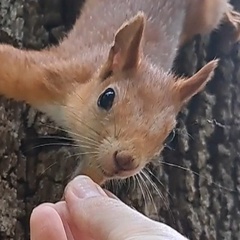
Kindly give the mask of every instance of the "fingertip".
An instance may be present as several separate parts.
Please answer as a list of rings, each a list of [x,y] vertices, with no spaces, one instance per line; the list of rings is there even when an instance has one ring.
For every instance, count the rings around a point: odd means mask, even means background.
[[[46,203],[39,206],[34,209],[30,217],[30,232],[31,240],[53,239],[63,240],[67,240],[63,225],[60,217],[57,212],[54,208],[53,205],[55,204],[50,204]]]
[[[46,214],[48,215],[50,210],[50,212],[52,211],[48,208],[53,208],[54,204],[50,203],[44,203],[42,204],[41,204],[32,210],[32,212],[30,218],[30,226],[34,226],[38,224],[45,216]]]
[[[37,207],[32,210],[34,211],[40,209],[38,208],[50,207],[54,208],[54,205],[56,204],[47,202],[46,203],[42,203],[37,206]]]
[[[107,195],[101,187],[94,182],[93,181],[93,180],[88,177],[84,175],[83,175],[75,177],[70,183],[69,183],[65,189],[64,194],[64,199],[69,198],[67,199],[73,200],[77,200],[87,198],[97,197],[102,196],[107,197]]]

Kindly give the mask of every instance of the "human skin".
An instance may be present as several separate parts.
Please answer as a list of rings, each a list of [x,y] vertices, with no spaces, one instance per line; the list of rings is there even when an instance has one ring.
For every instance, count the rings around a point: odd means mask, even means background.
[[[127,206],[111,193],[103,190],[100,186],[96,184],[89,178],[85,176],[78,176],[67,185],[64,194],[64,200],[56,203],[45,203],[35,208],[32,213],[30,223],[31,240],[40,240],[44,239],[51,240],[98,240],[141,240],[145,239],[152,240],[166,240],[171,239],[182,240],[187,239],[173,229],[166,225],[152,220]]]

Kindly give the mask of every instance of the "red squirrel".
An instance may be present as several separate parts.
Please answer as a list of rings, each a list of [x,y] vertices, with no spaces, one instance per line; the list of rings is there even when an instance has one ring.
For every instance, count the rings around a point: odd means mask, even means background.
[[[212,77],[218,64],[218,60],[214,60],[208,63],[194,75],[188,78],[177,77],[170,71],[179,48],[197,34],[207,34],[214,30],[223,22],[229,24],[233,29],[235,41],[239,41],[239,23],[240,15],[232,10],[232,6],[225,0],[87,0],[78,19],[66,38],[57,45],[38,51],[18,49],[8,45],[0,44],[0,93],[6,97],[25,102],[48,115],[58,124],[70,132],[71,136],[79,146],[79,151],[84,156],[75,174],[85,174],[89,176],[96,182],[101,184],[111,178],[125,178],[138,173],[148,163],[159,154],[163,148],[163,142],[176,124],[176,117],[183,106],[196,94],[201,91]]]

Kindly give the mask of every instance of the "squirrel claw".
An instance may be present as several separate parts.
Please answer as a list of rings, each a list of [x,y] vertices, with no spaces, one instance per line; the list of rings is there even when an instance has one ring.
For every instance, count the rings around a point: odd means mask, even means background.
[[[233,34],[233,38],[234,42],[236,42],[240,41],[240,13],[236,11],[233,10],[231,6],[230,7],[229,11],[226,12],[226,21],[232,28]]]

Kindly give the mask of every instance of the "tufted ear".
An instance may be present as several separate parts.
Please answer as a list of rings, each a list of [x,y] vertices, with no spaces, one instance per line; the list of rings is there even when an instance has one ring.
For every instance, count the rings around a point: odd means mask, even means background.
[[[142,52],[142,48],[141,44],[142,42],[144,29],[146,20],[145,19],[145,15],[141,12],[140,12],[129,20],[124,23],[118,30],[115,35],[113,46],[111,47],[108,58],[107,65],[108,71],[114,72],[121,71],[132,70],[138,66],[140,58]]]
[[[213,60],[207,64],[195,74],[191,77],[185,80],[182,79],[178,81],[174,84],[174,95],[176,96],[177,100],[180,104],[181,105],[188,101],[191,98],[196,94],[200,92],[205,87],[209,80],[211,80],[214,74],[215,69],[218,65],[218,60]]]

